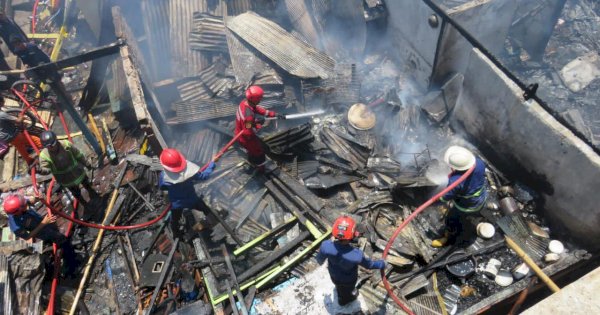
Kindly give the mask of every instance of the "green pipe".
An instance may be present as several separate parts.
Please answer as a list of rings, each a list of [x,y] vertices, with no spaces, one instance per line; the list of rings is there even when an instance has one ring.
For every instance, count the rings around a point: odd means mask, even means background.
[[[267,238],[273,234],[278,232],[282,228],[293,222],[297,220],[297,217],[293,217],[274,229],[270,231],[267,231],[251,241],[233,251],[234,256],[238,256],[247,250],[254,247]]]
[[[324,233],[322,233],[321,237],[317,238],[316,240],[312,242],[310,246],[306,248],[295,257],[288,261],[283,265],[281,267],[279,271],[271,274],[263,279],[256,285],[257,289],[263,286],[295,263],[302,258],[311,251],[330,235],[331,230],[329,229]]]

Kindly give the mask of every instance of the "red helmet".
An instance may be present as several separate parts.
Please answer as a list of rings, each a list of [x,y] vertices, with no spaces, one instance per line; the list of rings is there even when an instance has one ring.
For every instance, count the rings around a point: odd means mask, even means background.
[[[12,215],[19,215],[23,213],[25,211],[26,207],[26,201],[24,197],[20,195],[9,195],[9,196],[5,198],[3,205],[4,210],[7,214]]]
[[[246,91],[246,99],[250,102],[256,104],[260,102],[263,97],[264,93],[263,89],[261,87],[257,86],[250,86]]]
[[[333,229],[332,233],[335,238],[341,240],[351,240],[359,234],[355,231],[356,226],[356,222],[350,217],[345,215],[336,219],[333,225]]]
[[[186,168],[187,162],[184,156],[177,149],[168,148],[163,150],[160,156],[160,161],[162,166],[168,171],[177,173],[180,172]]]

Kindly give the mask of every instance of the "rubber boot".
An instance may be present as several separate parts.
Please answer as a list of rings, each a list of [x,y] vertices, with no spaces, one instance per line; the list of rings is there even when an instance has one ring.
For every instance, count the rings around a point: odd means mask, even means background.
[[[446,231],[443,237],[436,239],[432,241],[431,246],[436,248],[445,247],[448,242],[449,237],[449,233],[450,232]]]

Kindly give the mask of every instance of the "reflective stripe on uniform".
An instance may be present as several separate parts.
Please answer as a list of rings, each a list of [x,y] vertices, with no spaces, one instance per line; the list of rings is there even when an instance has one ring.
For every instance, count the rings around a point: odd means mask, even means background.
[[[485,203],[481,203],[478,207],[474,208],[466,208],[459,206],[455,201],[454,205],[457,209],[463,212],[471,213],[472,212],[476,212],[481,210]]]
[[[485,188],[485,186],[484,185],[481,189],[474,193],[470,195],[465,196],[461,195],[457,196],[460,198],[469,199],[479,197],[483,192]]]
[[[67,168],[62,170],[58,170],[55,165],[53,160],[51,159],[46,150],[41,151],[39,157],[50,164],[51,171],[53,175],[63,175],[72,172],[77,168],[79,164],[76,158],[74,153],[70,149],[72,145],[69,141],[64,143],[61,140],[61,143],[69,154],[71,158],[72,164]],[[65,183],[60,183],[64,186],[69,186],[78,184],[82,182],[86,175],[83,171],[82,174],[73,180],[69,182]]]

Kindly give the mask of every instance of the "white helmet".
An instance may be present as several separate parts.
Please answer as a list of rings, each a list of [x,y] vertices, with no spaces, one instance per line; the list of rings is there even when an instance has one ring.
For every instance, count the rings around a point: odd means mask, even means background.
[[[452,169],[460,171],[465,171],[472,167],[476,162],[475,155],[467,149],[463,147],[457,146],[450,146],[446,151],[444,156],[444,160]]]

